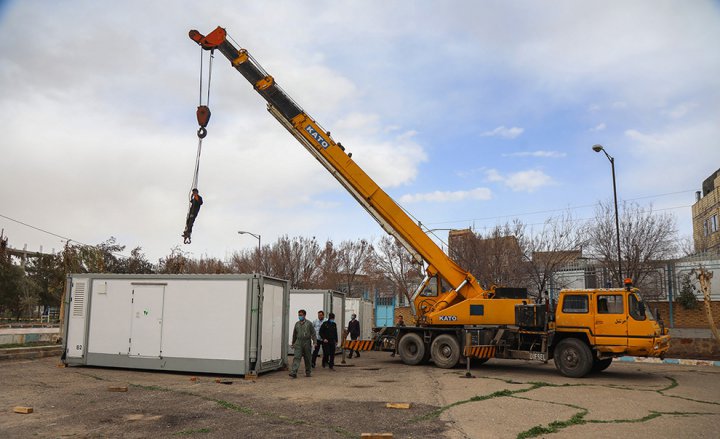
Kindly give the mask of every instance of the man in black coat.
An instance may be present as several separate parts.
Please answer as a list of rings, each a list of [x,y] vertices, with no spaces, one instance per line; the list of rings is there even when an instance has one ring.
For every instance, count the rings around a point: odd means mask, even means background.
[[[327,365],[332,371],[334,368],[334,359],[336,347],[338,341],[337,326],[334,320],[336,315],[333,313],[329,313],[328,320],[322,323],[319,333],[320,333],[320,337],[323,343],[323,354],[322,365],[323,369]]]
[[[198,189],[192,188],[192,194],[190,200],[190,206],[188,214],[186,221],[186,226],[185,230],[183,234],[184,241],[186,244],[190,243],[193,226],[199,212],[200,208],[203,203],[203,199],[199,194]]]
[[[357,340],[360,335],[360,324],[356,317],[356,314],[352,314],[350,322],[348,323],[348,327],[347,329],[350,336],[351,340]],[[350,354],[348,358],[352,358],[354,352],[358,358],[360,355],[358,350],[354,350],[350,349]]]

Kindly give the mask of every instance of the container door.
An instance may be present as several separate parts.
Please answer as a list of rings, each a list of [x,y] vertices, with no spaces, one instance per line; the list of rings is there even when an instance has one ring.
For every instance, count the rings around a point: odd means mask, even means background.
[[[338,352],[340,352],[343,341],[342,335],[343,331],[347,326],[344,317],[344,305],[343,307],[344,298],[342,295],[332,293],[332,303],[331,305],[332,311],[335,315],[335,320],[337,328],[338,348]]]
[[[161,354],[163,308],[165,285],[151,285],[143,286],[137,285],[133,287],[131,313],[131,333],[129,355],[134,356],[159,358]]]
[[[262,308],[262,317],[261,348],[260,357],[261,363],[265,363],[282,359],[282,346],[286,339],[283,330],[283,319],[286,318],[283,305],[284,299],[284,287],[280,285],[276,285],[266,282],[264,286]]]

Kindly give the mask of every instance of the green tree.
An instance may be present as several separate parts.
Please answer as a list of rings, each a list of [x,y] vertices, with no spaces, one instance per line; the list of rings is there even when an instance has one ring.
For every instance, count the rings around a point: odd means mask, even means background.
[[[696,309],[698,306],[698,301],[695,294],[696,288],[693,284],[689,274],[684,274],[680,280],[680,288],[678,296],[676,297],[676,301],[686,309]]]

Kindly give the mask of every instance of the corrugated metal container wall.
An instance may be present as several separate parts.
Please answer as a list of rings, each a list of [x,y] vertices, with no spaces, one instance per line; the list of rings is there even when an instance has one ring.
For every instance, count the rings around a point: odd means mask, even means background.
[[[285,341],[288,325],[289,290],[287,281],[255,274],[241,275],[142,275],[74,274],[69,276],[65,311],[63,360],[66,364],[231,374],[263,373],[283,367],[287,362],[287,347]]]

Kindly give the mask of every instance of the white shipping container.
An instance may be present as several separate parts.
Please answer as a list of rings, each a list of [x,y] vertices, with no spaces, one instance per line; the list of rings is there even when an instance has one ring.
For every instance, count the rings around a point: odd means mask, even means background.
[[[65,364],[231,374],[261,373],[281,368],[287,363],[287,347],[285,341],[288,325],[289,286],[287,281],[255,274],[239,275],[147,275],[73,274],[68,277],[68,291],[66,295],[63,360]]]
[[[368,300],[357,298],[346,298],[345,305],[345,317],[346,327],[353,313],[357,315],[357,318],[360,323],[360,328],[361,332],[360,339],[365,340],[371,339],[373,334],[372,330],[374,323],[374,314],[373,303]]]
[[[297,313],[300,309],[304,309],[307,313],[306,318],[311,322],[317,319],[317,314],[320,310],[324,311],[326,320],[331,311],[336,315],[335,321],[337,326],[339,342],[337,352],[341,352],[342,340],[342,331],[346,327],[345,314],[345,293],[332,290],[290,290],[289,322],[287,343],[289,347],[288,353],[293,354],[293,349],[291,344],[294,325],[297,320]]]

